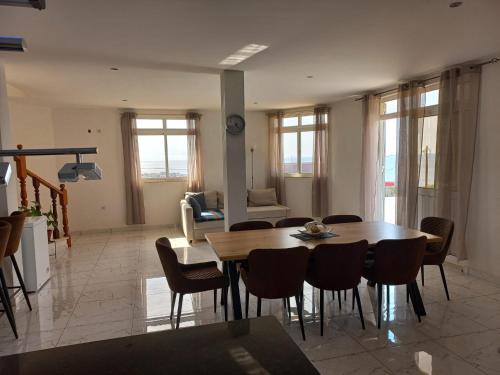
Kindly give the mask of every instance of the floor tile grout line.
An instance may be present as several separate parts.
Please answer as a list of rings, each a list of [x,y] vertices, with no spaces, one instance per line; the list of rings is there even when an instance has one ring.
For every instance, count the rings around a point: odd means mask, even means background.
[[[70,322],[82,296],[84,291],[90,280],[90,278],[87,280],[80,293],[78,299],[74,305],[70,315],[66,324],[62,331],[62,332],[58,340],[57,339],[56,347],[58,347],[59,343],[60,343],[62,338],[68,327],[69,323]],[[102,254],[102,253],[107,245],[109,238],[108,239],[105,243],[104,247],[101,250],[100,254],[92,271],[93,272]]]

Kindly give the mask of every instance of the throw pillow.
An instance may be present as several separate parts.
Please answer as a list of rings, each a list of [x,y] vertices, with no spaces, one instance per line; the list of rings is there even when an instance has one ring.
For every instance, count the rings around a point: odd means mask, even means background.
[[[201,209],[201,211],[206,211],[207,209],[206,201],[205,200],[204,193],[202,192],[198,193],[187,193],[188,196],[194,198],[198,203]]]
[[[207,208],[208,209],[216,209],[218,208],[217,203],[217,192],[214,190],[210,190],[212,191],[204,191],[204,196]]]
[[[189,195],[186,199],[186,202],[192,207],[193,211],[193,215],[194,219],[200,219],[201,217],[201,208],[198,202],[194,197],[190,196]]]
[[[272,206],[278,204],[275,190],[273,187],[268,189],[254,189],[248,191],[248,205],[252,207],[261,206]]]

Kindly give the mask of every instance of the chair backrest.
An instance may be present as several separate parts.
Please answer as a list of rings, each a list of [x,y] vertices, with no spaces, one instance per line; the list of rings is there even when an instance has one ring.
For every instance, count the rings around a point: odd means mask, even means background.
[[[272,223],[265,221],[244,221],[246,222],[241,222],[233,224],[231,226],[229,230],[232,232],[237,231],[255,230],[266,229],[271,229],[274,227]]]
[[[170,289],[174,292],[178,292],[182,289],[183,285],[184,278],[175,252],[172,248],[170,241],[165,237],[157,239],[156,244],[157,251],[168,283]]]
[[[341,244],[323,244],[317,245],[310,255],[307,276],[307,281],[317,288],[329,290],[344,290],[353,288],[359,284],[362,274],[368,246],[368,241],[363,240],[358,242]]]
[[[5,257],[15,254],[19,248],[21,238],[25,220],[25,213],[19,211],[15,211],[9,216],[0,218],[1,221],[6,221],[11,225],[11,229],[8,243],[6,249],[5,253]]]
[[[276,228],[297,227],[303,226],[307,223],[313,221],[314,221],[314,219],[307,217],[292,217],[290,218],[285,218],[280,220],[276,222],[275,226]]]
[[[339,224],[344,223],[363,222],[362,218],[356,215],[331,215],[324,218],[323,217],[322,223],[325,224]]]
[[[298,247],[279,249],[257,249],[250,252],[248,258],[248,277],[247,286],[249,291],[254,295],[258,297],[272,299],[289,297],[297,295],[301,289],[306,276],[309,254],[309,250],[303,245]]]
[[[415,280],[423,261],[427,238],[424,236],[412,239],[384,240],[378,242],[374,250],[373,281],[384,284],[395,285],[407,284]]]
[[[423,232],[435,235],[440,237],[444,240],[442,242],[432,243],[427,244],[426,250],[433,253],[441,253],[443,263],[448,253],[454,230],[454,222],[450,220],[444,218],[436,217],[427,217],[422,219],[420,229]]]
[[[11,231],[11,224],[5,221],[0,221],[0,269],[2,266],[2,261],[4,257],[9,239]]]

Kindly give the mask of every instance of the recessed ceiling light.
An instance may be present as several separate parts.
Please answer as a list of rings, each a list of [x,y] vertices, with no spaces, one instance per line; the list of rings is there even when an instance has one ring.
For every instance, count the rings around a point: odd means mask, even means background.
[[[310,75],[306,76],[306,78],[311,79],[313,78],[313,75]]]
[[[120,101],[125,102],[129,101],[127,100],[129,99],[123,99]]]
[[[452,8],[456,8],[461,6],[462,4],[463,6],[463,1],[450,1],[449,7]]]
[[[252,56],[268,48],[268,46],[256,44],[250,44],[245,46],[234,53],[227,57],[218,64],[222,65],[236,65],[247,59]]]
[[[256,105],[259,103],[257,102],[255,102],[252,104]]]
[[[110,70],[114,71],[118,71],[120,69],[116,67],[110,67]]]

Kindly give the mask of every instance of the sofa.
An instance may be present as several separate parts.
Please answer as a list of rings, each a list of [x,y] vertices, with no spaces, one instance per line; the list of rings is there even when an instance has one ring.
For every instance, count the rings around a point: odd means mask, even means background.
[[[188,241],[199,240],[205,239],[205,234],[212,232],[220,232],[225,230],[224,209],[224,202],[223,193],[213,190],[203,192],[203,196],[207,210],[203,215],[209,218],[195,218],[195,213],[193,207],[193,202],[189,197],[195,193],[186,192],[184,199],[180,200],[182,228],[185,236]],[[273,223],[284,218],[288,217],[289,208],[277,203],[276,196],[274,189],[254,189],[248,191],[247,200],[247,210],[248,220],[264,220]]]

